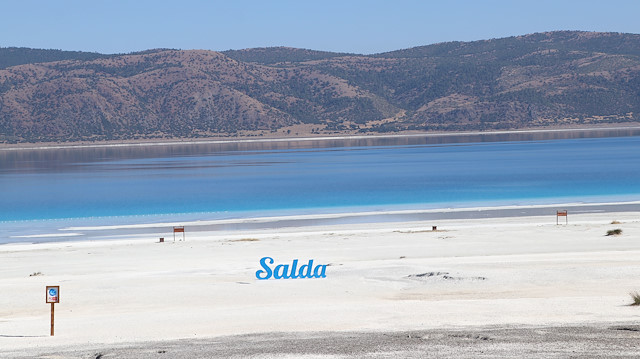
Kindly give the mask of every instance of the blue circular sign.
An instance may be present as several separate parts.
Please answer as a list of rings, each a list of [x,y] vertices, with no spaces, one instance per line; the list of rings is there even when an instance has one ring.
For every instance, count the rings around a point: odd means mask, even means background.
[[[54,288],[50,288],[49,291],[49,295],[53,297],[56,296],[57,296],[57,290]]]

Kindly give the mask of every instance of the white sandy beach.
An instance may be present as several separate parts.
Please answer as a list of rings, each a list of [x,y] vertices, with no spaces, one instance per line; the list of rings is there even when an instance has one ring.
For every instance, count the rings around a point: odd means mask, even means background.
[[[246,333],[324,331],[388,331],[503,326],[575,325],[612,322],[637,323],[640,318],[640,308],[630,306],[630,292],[640,290],[640,212],[569,214],[569,225],[556,225],[556,215],[542,216],[393,223],[377,223],[221,232],[190,232],[186,225],[186,241],[174,241],[171,232],[165,233],[166,243],[158,243],[158,235],[136,235],[120,240],[0,245],[0,355],[11,357],[14,353],[37,352],[42,348],[203,338]],[[278,264],[289,264],[296,258],[302,265],[312,258],[315,264],[328,264],[325,279],[256,280],[256,271],[261,269],[259,259],[269,256]],[[60,285],[60,303],[55,306],[55,337],[49,337],[50,306],[44,302],[46,285]],[[621,236],[604,236],[609,229],[622,228]]]

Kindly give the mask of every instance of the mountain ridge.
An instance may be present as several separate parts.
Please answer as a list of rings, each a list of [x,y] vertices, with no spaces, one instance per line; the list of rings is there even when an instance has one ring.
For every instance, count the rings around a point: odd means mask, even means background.
[[[632,34],[560,31],[469,42],[449,42],[369,55],[348,54],[282,47],[222,51],[155,49],[128,54],[109,55],[0,47],[0,143],[251,136],[279,133],[283,135],[382,133],[416,131],[496,130],[569,126],[584,126],[640,122],[640,35]],[[4,56],[10,51],[23,53],[22,63],[14,56]],[[20,63],[3,68],[6,63]]]

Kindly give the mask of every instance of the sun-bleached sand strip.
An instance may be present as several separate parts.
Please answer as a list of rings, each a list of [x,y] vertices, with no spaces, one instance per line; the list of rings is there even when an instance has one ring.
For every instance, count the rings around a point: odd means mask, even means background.
[[[0,290],[3,294],[0,298],[0,355],[27,348],[35,353],[41,348],[102,343],[113,344],[187,338],[207,338],[225,335],[266,332],[333,331],[383,331],[506,326],[561,325],[612,322],[638,322],[640,309],[630,306],[629,292],[640,290],[640,212],[573,214],[568,225],[555,225],[555,216],[461,219],[419,222],[369,223],[244,231],[187,233],[187,241],[158,243],[158,238],[139,233],[116,241],[59,242],[30,245],[7,244],[0,247]],[[283,265],[296,259],[328,265],[326,279],[256,280],[255,272],[260,269],[259,260],[267,255]],[[61,303],[56,306],[56,337],[49,337],[49,306],[43,302],[45,285],[61,285]],[[621,236],[606,236],[607,229],[622,228]]]
[[[308,228],[347,224],[353,225],[371,223],[429,222],[434,225],[445,220],[462,219],[524,217],[525,216],[547,218],[554,215],[558,209],[568,210],[573,223],[575,214],[640,211],[640,201],[593,203],[585,202],[527,205],[491,206],[451,208],[435,208],[367,211],[345,208],[341,208],[339,212],[329,212],[336,209],[329,209],[325,212],[293,215],[282,213],[276,215],[253,217],[246,213],[237,214],[229,213],[223,214],[232,218],[218,218],[221,214],[211,213],[180,214],[174,215],[108,217],[69,219],[46,221],[5,222],[5,232],[0,234],[0,244],[15,243],[25,244],[64,241],[116,240],[155,237],[173,237],[172,228],[176,226],[185,226],[190,235],[195,232],[205,232],[229,234],[244,233],[274,229],[284,232],[301,228]]]

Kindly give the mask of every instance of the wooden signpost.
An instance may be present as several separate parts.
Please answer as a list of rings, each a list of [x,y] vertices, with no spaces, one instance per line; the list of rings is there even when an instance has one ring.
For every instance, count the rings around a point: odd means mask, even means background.
[[[176,233],[182,233],[182,239],[184,242],[185,238],[185,231],[184,226],[174,226],[173,229],[174,237],[174,241],[175,243]]]
[[[55,303],[59,303],[60,286],[46,286],[46,303],[51,303],[51,324],[50,335],[54,337],[54,307]]]
[[[567,210],[563,210],[565,211],[557,211],[557,218],[556,216],[557,222],[557,226],[559,223],[559,217],[565,217],[565,224],[568,224],[568,214]]]

